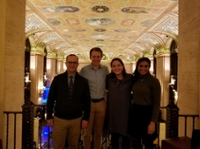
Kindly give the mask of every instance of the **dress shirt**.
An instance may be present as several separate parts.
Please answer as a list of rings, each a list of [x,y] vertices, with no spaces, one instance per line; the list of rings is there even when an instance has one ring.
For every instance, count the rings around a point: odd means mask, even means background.
[[[97,69],[95,69],[91,66],[93,65],[88,65],[84,67],[83,67],[80,72],[80,76],[81,75],[88,80],[88,82],[90,90],[90,94],[92,99],[100,99],[104,97],[105,97],[106,85],[106,77],[109,72],[107,67],[102,65],[99,65],[101,66]]]

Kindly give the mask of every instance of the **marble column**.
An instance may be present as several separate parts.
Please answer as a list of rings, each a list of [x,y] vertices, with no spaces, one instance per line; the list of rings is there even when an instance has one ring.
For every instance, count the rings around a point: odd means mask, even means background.
[[[169,90],[170,74],[170,54],[164,54],[161,53],[156,55],[156,76],[159,80],[161,85],[161,106],[167,106],[169,102]],[[165,114],[164,110],[162,115],[165,120]]]
[[[132,70],[133,74],[136,68],[136,62],[132,62]]]
[[[132,63],[128,62],[124,62],[124,63],[126,70],[127,73],[131,73],[132,74],[133,73],[132,68]]]
[[[63,63],[64,64],[65,63],[63,59],[57,59],[56,62],[56,67],[57,71],[56,69],[56,74],[59,74],[64,72],[65,71]]]
[[[41,97],[41,93],[43,88],[43,79],[44,71],[43,73],[44,62],[43,64],[44,57],[44,53],[38,53],[34,51],[31,52],[30,63],[30,72],[31,88],[30,86],[31,90],[31,94],[30,99],[34,104],[40,104],[40,100],[39,97]]]
[[[47,55],[46,60],[46,76],[48,79],[47,86],[45,87],[50,87],[52,81],[56,74],[56,70],[57,72],[56,67],[56,57],[55,56],[51,56]]]
[[[199,87],[200,81],[200,66],[199,68],[200,62],[199,63],[200,55],[200,16],[199,18],[200,10],[200,1],[198,0],[184,1],[186,0],[180,0],[179,3],[179,33],[178,42],[179,40],[178,47],[178,106],[180,109],[180,114],[200,114],[200,85]],[[183,135],[183,123],[180,119],[179,130],[179,135]],[[188,131],[187,135],[191,137],[191,125],[191,121],[188,120]],[[196,119],[197,123],[198,122],[195,127],[200,128],[200,119]]]
[[[158,78],[160,82],[161,86],[161,106],[167,106],[169,102],[169,88],[168,83],[169,85],[170,71],[170,55],[168,54],[163,54],[159,53],[161,54],[156,55],[156,78]],[[161,145],[161,139],[165,139],[166,137],[166,124],[162,123],[160,123],[160,130],[159,134],[160,142],[159,142]],[[161,110],[162,114],[162,119],[165,119],[166,121],[166,117],[167,111],[165,110]],[[153,61],[151,61],[152,65],[153,63]],[[153,65],[151,66],[153,69]]]
[[[150,73],[153,74],[154,62],[154,58],[153,57],[149,57],[149,58],[151,62]]]
[[[0,28],[0,48],[1,46],[0,55],[0,95],[0,138],[3,139],[3,148],[5,148],[5,131],[6,133],[5,126],[6,126],[4,117],[2,113],[5,111],[22,111],[21,107],[23,103],[24,99],[24,68],[25,36],[25,0],[14,1],[12,0],[1,0],[0,11],[0,21],[1,19]],[[17,116],[17,136],[21,136],[21,130],[22,124],[21,126],[22,119],[21,121],[21,116]],[[12,124],[9,129],[9,142],[13,142],[13,129]],[[16,144],[16,148],[21,148],[21,137],[17,137]],[[13,117],[11,117],[9,122],[13,124]],[[13,148],[13,145],[10,145],[10,148]],[[15,17],[12,15],[15,14]]]

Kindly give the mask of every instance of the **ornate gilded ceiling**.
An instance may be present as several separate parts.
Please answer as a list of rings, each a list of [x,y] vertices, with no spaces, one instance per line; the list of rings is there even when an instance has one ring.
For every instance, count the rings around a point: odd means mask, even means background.
[[[48,53],[59,57],[63,57],[70,53],[75,53],[82,59],[88,60],[89,56],[89,51],[91,48],[96,46],[101,47],[105,54],[104,59],[111,59],[117,56],[122,58],[127,61],[134,61],[139,56],[145,55],[150,56],[154,53],[154,48],[158,53],[159,50],[164,52],[168,50],[168,42],[174,39],[177,43],[178,29],[178,1],[174,0],[27,0],[26,11],[26,36],[31,41],[31,45],[34,50],[42,52],[45,47]]]

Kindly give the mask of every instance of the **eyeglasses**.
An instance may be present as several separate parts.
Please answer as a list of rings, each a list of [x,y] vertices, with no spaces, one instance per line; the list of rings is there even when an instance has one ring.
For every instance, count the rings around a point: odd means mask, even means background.
[[[77,62],[69,62],[71,61],[67,62],[68,64],[73,65],[71,64],[77,65],[79,63]]]

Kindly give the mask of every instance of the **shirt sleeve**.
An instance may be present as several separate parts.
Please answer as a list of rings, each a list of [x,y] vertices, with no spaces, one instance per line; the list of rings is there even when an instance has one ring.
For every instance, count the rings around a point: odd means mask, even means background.
[[[85,80],[84,94],[83,97],[83,113],[84,111],[83,116],[83,120],[87,120],[88,122],[90,114],[91,100],[89,86],[87,80]]]
[[[106,90],[108,90],[109,86],[109,82],[108,84],[109,78],[108,80],[109,76],[108,74],[106,77]]]
[[[160,106],[161,90],[161,88],[159,80],[156,78],[155,78],[152,85],[152,92],[153,100],[152,98],[153,102],[153,109],[152,116],[151,120],[154,122],[157,122],[159,116]]]
[[[50,87],[50,89],[47,102],[47,119],[52,119],[53,118],[52,114],[53,116],[54,109],[53,111],[55,102],[57,92],[56,91],[56,83],[55,78],[54,78]]]

